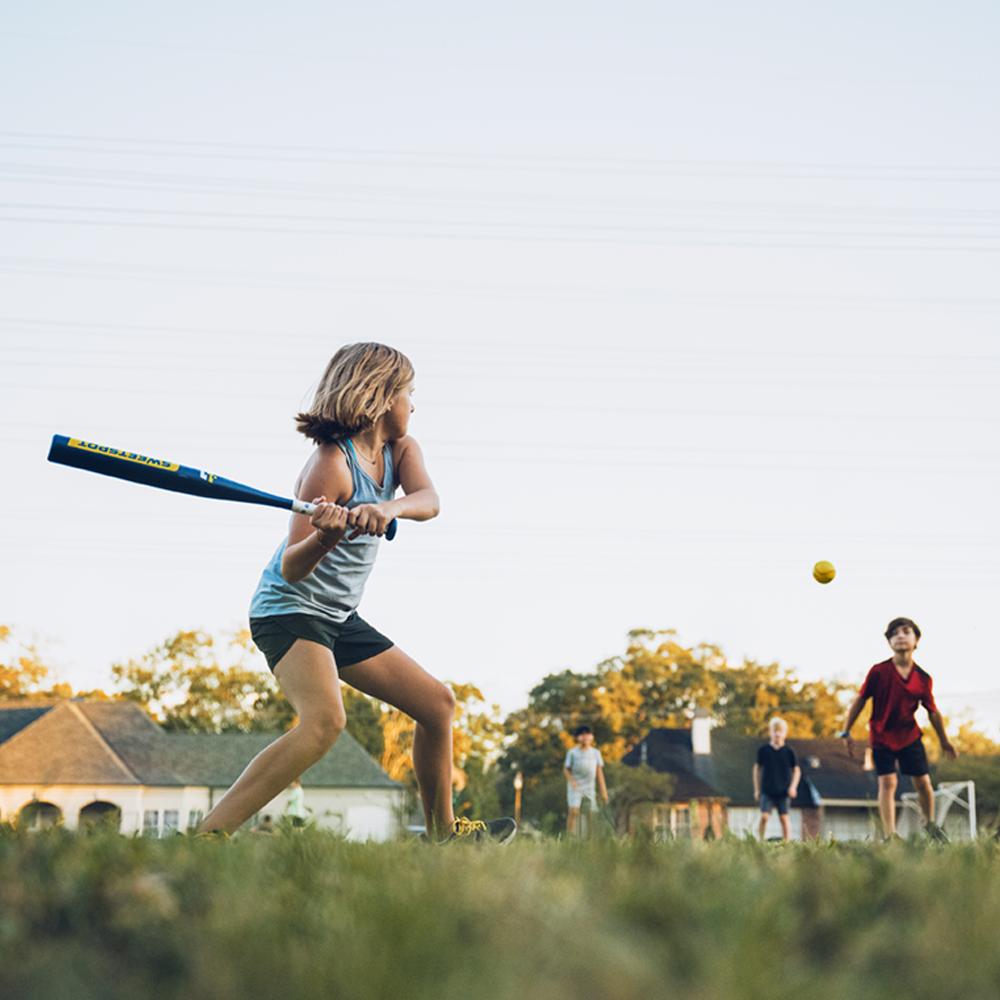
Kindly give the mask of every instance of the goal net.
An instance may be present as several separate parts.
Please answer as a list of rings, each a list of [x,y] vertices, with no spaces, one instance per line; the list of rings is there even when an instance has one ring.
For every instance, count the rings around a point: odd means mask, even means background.
[[[950,840],[967,841],[975,839],[977,832],[975,785],[973,781],[942,782],[935,789],[935,822],[942,827]],[[899,811],[898,822],[900,834],[904,836],[923,830],[923,820],[917,792],[905,792],[901,797],[903,808]]]

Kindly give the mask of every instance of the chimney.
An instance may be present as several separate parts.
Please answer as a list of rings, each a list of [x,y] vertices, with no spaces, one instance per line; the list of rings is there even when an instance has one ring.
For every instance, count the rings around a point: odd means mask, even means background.
[[[693,754],[697,756],[704,755],[711,756],[711,738],[710,734],[711,724],[711,719],[707,710],[700,708],[695,711],[695,713],[691,728],[691,741]]]

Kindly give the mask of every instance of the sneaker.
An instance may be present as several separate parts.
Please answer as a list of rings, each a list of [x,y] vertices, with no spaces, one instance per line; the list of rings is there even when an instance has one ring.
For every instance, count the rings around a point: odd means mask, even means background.
[[[929,823],[925,825],[924,832],[928,839],[935,842],[944,843],[948,843],[949,839],[943,829],[935,823]]]
[[[506,817],[489,821],[471,820],[461,817],[454,821],[452,834],[442,843],[466,842],[491,843],[502,845],[509,843],[517,833],[517,824],[512,818]]]
[[[222,830],[208,830],[194,833],[192,838],[200,840],[221,841],[227,841],[231,839],[231,835],[227,832]]]

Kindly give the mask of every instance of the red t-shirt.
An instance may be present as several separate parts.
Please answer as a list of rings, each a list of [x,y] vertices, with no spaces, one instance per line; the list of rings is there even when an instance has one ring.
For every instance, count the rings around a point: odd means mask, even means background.
[[[915,720],[915,711],[921,703],[929,712],[937,711],[932,692],[931,676],[914,664],[906,681],[900,675],[891,659],[872,666],[860,690],[861,698],[872,698],[872,710],[870,722],[870,743],[872,747],[881,747],[896,751],[900,750],[917,740],[922,734]]]

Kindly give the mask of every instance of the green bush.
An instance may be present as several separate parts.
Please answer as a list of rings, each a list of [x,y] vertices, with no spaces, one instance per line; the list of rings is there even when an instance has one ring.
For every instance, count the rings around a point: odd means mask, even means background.
[[[83,837],[58,829],[35,834],[0,831],[0,996],[31,1000],[161,1000],[267,1000],[289,998],[517,1000],[646,999],[665,996],[706,1000],[887,998],[993,1000],[1000,994],[1000,849],[993,841],[972,845],[766,845],[729,839],[710,844],[598,841],[516,843],[506,848],[348,843],[315,830],[228,841],[126,838],[99,831]]]

